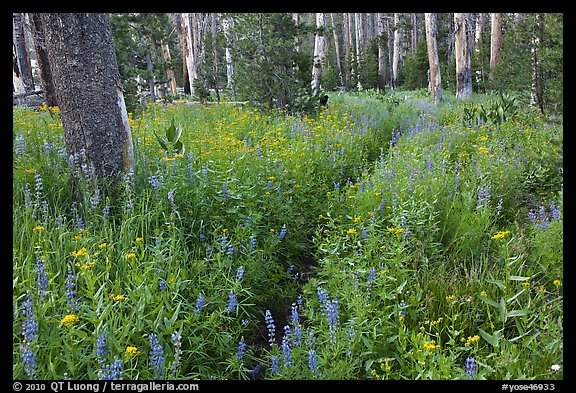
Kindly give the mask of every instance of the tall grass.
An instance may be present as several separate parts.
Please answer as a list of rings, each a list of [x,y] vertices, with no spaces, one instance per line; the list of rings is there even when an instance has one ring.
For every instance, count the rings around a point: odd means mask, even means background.
[[[13,378],[50,379],[168,379],[189,378],[212,379],[440,379],[563,378],[551,365],[562,365],[562,130],[526,109],[500,124],[466,122],[462,105],[451,100],[437,108],[414,92],[407,98],[400,95],[332,95],[329,107],[308,115],[288,115],[232,106],[150,105],[137,120],[130,117],[137,167],[113,188],[93,178],[88,167],[73,176],[73,159],[66,154],[57,108],[14,109],[13,224]],[[173,122],[183,127],[184,152],[164,151],[155,138]],[[479,105],[492,97],[482,97],[465,105]]]

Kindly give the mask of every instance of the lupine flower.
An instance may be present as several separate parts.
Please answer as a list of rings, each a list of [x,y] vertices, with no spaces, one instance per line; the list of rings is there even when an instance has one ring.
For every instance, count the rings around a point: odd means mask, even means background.
[[[228,259],[231,259],[233,256],[235,251],[234,247],[230,244],[228,247],[227,254]]]
[[[158,282],[159,286],[159,291],[162,291],[166,289],[167,285],[167,284],[165,280],[161,278],[160,277]]]
[[[181,338],[180,332],[176,331],[171,334],[171,338],[173,342],[174,346],[174,359],[170,366],[170,368],[172,371],[173,375],[177,375],[180,365],[180,359],[182,354],[181,345]]]
[[[466,359],[466,363],[465,365],[466,369],[466,373],[468,376],[468,378],[475,378],[476,372],[476,367],[475,360],[473,357],[469,357]]]
[[[30,379],[36,379],[35,362],[35,357],[34,353],[31,348],[29,342],[25,342],[24,346],[22,348],[21,358],[24,366],[24,370]]]
[[[103,380],[122,380],[122,360],[117,356],[116,356],[113,363],[109,366],[105,366],[102,375],[100,379]]]
[[[332,342],[335,342],[335,333],[338,323],[338,302],[337,300],[333,300],[329,303],[330,305],[327,313],[328,323],[330,332],[332,335]]]
[[[261,364],[262,363],[258,363],[253,369],[250,373],[249,376],[250,379],[255,379],[258,375],[260,370]]]
[[[291,353],[291,348],[290,348],[287,335],[286,334],[283,338],[282,343],[281,345],[283,354],[284,368],[290,367],[292,358]]]
[[[405,316],[407,312],[406,307],[407,309],[407,306],[403,300],[401,300],[398,306],[399,310],[400,308],[399,315],[401,316]]]
[[[273,356],[270,358],[271,362],[271,369],[272,373],[276,374],[280,374],[279,369],[279,360],[278,356]]]
[[[236,277],[236,278],[238,281],[242,280],[244,273],[244,268],[245,267],[241,266],[237,268]]]
[[[550,207],[551,215],[553,220],[559,219],[560,215],[560,210],[555,206],[554,202],[552,202],[550,203]]]
[[[164,353],[162,347],[158,341],[157,334],[154,333],[149,336],[150,350],[151,348],[150,357],[150,368],[151,368],[155,379],[161,379],[163,370],[164,360]]]
[[[286,228],[285,223],[282,227],[280,232],[278,236],[281,241],[286,235]]]
[[[77,309],[76,298],[75,298],[77,291],[75,290],[76,284],[76,277],[73,275],[70,267],[68,267],[68,274],[66,280],[66,291],[68,308],[68,312],[70,313]]]
[[[250,240],[249,246],[251,250],[254,250],[256,246],[257,243],[256,236],[252,236],[251,235]]]
[[[23,308],[22,313],[25,318],[22,327],[22,332],[24,344],[21,350],[21,357],[26,374],[32,379],[36,379],[35,364],[35,355],[30,343],[37,339],[38,335],[38,324],[32,310],[32,297],[28,291],[27,296],[22,305]]]
[[[107,338],[107,334],[108,333],[104,332],[99,336],[97,337],[96,342],[96,354],[98,363],[101,365],[105,362],[105,358],[107,354],[107,344],[106,340]]]
[[[45,270],[45,265],[43,259],[39,256],[37,259],[37,267],[36,265],[37,274],[38,292],[38,296],[43,299],[48,288],[48,279],[47,274]]]
[[[226,199],[227,200],[229,199],[228,188],[228,183],[227,181],[223,183],[222,189],[222,193]]]
[[[194,311],[195,313],[199,313],[203,307],[205,302],[204,296],[201,292],[197,297],[197,302],[196,307]]]
[[[274,344],[275,340],[275,326],[273,318],[271,314],[270,310],[266,310],[265,315],[265,320],[269,335],[269,342],[271,345]]]
[[[308,351],[309,356],[308,361],[309,368],[312,372],[313,376],[317,376],[318,375],[317,358],[316,354],[313,348]]]
[[[236,357],[238,360],[242,360],[245,352],[246,345],[244,341],[244,337],[242,337],[238,345],[237,354],[236,352]]]
[[[237,304],[237,300],[235,294],[231,291],[230,290],[229,297],[228,308],[226,309],[230,312],[232,312],[236,310]]]

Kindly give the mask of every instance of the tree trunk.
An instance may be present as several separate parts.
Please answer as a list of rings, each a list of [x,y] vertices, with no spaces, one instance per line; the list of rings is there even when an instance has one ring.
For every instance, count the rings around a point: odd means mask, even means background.
[[[537,106],[540,110],[543,115],[544,113],[544,83],[541,69],[539,52],[541,44],[540,40],[541,28],[542,30],[540,16],[538,13],[533,15],[533,28],[531,36],[531,55],[532,77],[532,88],[530,101],[531,105]]]
[[[177,93],[177,87],[175,75],[174,70],[169,66],[166,70],[167,83],[170,93],[175,94]],[[162,55],[165,61],[169,63],[171,62],[171,55],[168,43],[161,41],[161,47]]]
[[[478,13],[476,21],[474,50],[475,56],[479,63],[478,68],[475,72],[476,78],[476,82],[484,81],[484,67],[483,60],[482,39],[484,29],[485,21],[485,13]]]
[[[352,13],[344,13],[345,35],[345,58],[350,60],[350,70],[347,74],[347,82],[353,85],[356,74],[355,70],[356,68],[356,60],[354,47],[353,19]]]
[[[386,78],[386,52],[384,49],[384,19],[385,17],[383,13],[378,13],[378,25],[377,23],[378,31],[378,64],[379,88],[384,92],[387,81]]]
[[[341,61],[341,56],[340,49],[339,40],[334,19],[334,14],[330,12],[330,17],[332,30],[335,49],[335,55],[337,68],[339,77],[340,85],[344,85],[343,77],[343,73]]]
[[[493,80],[497,65],[500,61],[501,55],[502,31],[502,13],[491,13],[491,35],[490,66],[490,70],[488,78],[491,82]]]
[[[21,13],[13,13],[13,40],[19,73],[19,77],[22,79],[22,83],[24,87],[24,92],[34,91],[35,89],[30,58],[28,52],[28,46],[26,40],[24,28],[24,15]]]
[[[397,89],[399,85],[399,62],[401,54],[400,51],[401,51],[400,42],[401,38],[400,19],[400,13],[394,13],[394,37],[393,52],[392,75],[392,85],[393,89]]]
[[[437,48],[437,40],[436,13],[425,13],[425,17],[426,37],[428,54],[429,64],[429,83],[432,99],[436,103],[442,100],[442,93],[441,80],[440,65]]]
[[[156,102],[155,87],[155,82],[154,67],[151,56],[151,52],[150,47],[147,43],[144,37],[142,35],[141,39],[141,43],[146,52],[145,59],[149,76],[148,80],[150,96],[152,102]]]
[[[457,84],[456,89],[456,97],[462,99],[471,97],[472,93],[472,86],[470,60],[470,53],[471,41],[473,38],[473,33],[470,21],[469,14],[459,13],[454,13],[455,31],[455,46],[456,68],[456,80]]]
[[[33,31],[34,43],[36,54],[36,58],[39,70],[40,78],[45,100],[47,105],[52,107],[58,105],[52,79],[52,75],[45,46],[44,29],[40,18],[40,14],[36,13],[31,13],[30,16],[33,26]]]
[[[74,158],[78,165],[91,167],[96,177],[117,180],[124,170],[134,171],[134,160],[133,147],[129,123],[120,81],[110,23],[107,14],[95,13],[63,13],[59,14],[45,13],[40,16],[44,27],[46,48],[57,98],[59,104],[68,154]]]
[[[318,31],[315,36],[315,40],[313,60],[312,77],[311,85],[313,94],[318,94],[321,88],[320,84],[321,78],[324,59],[326,55],[326,38],[324,30],[325,26],[325,13],[316,13],[316,27]]]
[[[234,39],[234,37],[230,35],[230,30],[233,26],[234,20],[228,17],[223,19],[223,25],[224,35],[226,40],[225,55],[226,68],[227,82],[227,88],[232,90],[234,96],[234,82],[233,84],[234,66],[233,59],[231,53],[230,48]]]

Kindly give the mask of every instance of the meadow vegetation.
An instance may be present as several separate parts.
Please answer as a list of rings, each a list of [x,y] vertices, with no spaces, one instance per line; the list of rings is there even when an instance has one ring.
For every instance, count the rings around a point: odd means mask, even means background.
[[[373,91],[330,94],[330,105],[302,115],[230,105],[191,105],[185,102],[151,104],[130,120],[136,160],[135,170],[116,184],[105,184],[92,176],[90,167],[77,169],[66,151],[58,108],[13,109],[13,379],[563,379],[563,128],[511,95],[477,95],[471,100],[457,100],[445,91],[445,101],[435,106],[422,89],[384,94]],[[174,144],[165,132],[173,125],[182,132]]]

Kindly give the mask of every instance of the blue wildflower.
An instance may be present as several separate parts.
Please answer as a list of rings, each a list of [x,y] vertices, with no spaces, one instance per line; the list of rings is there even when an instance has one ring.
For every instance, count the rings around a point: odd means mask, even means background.
[[[245,267],[241,266],[237,268],[236,277],[236,278],[238,281],[242,280],[244,273],[244,268]]]
[[[101,365],[105,362],[105,358],[108,352],[107,351],[107,334],[108,333],[104,332],[99,336],[97,337],[96,342],[96,350],[97,362]]]
[[[197,300],[196,307],[194,311],[195,313],[199,313],[203,307],[205,302],[204,296],[201,292],[197,297]]]
[[[230,290],[229,296],[229,300],[227,310],[230,312],[232,312],[236,310],[237,304],[237,300],[235,294],[231,291]]]
[[[47,274],[45,270],[45,263],[40,255],[37,259],[37,264],[36,268],[37,272],[38,294],[39,298],[43,299],[48,288],[48,279]]]
[[[275,326],[273,318],[271,314],[270,310],[266,310],[265,315],[265,320],[269,335],[269,342],[271,345],[274,344],[275,340]]]
[[[273,356],[270,358],[271,362],[271,369],[272,373],[276,374],[280,374],[279,369],[279,360],[278,356]]]
[[[286,235],[286,228],[285,223],[282,227],[280,232],[278,236],[281,241]]]
[[[292,359],[291,349],[289,344],[287,335],[286,334],[283,338],[282,343],[281,345],[283,354],[284,368],[290,367]]]
[[[244,341],[244,337],[242,337],[238,345],[237,354],[236,352],[236,357],[238,360],[242,360],[243,358],[244,352],[245,354],[246,345]]]
[[[68,267],[68,274],[66,280],[66,290],[68,309],[68,313],[70,313],[77,309],[76,298],[75,298],[77,291],[75,290],[76,284],[76,277],[73,275],[70,267]]]
[[[314,349],[310,349],[308,352],[309,357],[308,358],[308,362],[309,368],[312,372],[313,376],[317,376],[318,374],[317,357]]]
[[[475,360],[473,357],[469,357],[466,359],[466,363],[465,365],[466,369],[466,373],[468,376],[468,378],[475,378],[476,374],[476,365]]]
[[[162,375],[165,358],[163,349],[158,340],[157,334],[154,333],[149,335],[150,351],[150,358],[149,363],[155,379],[161,379]]]

